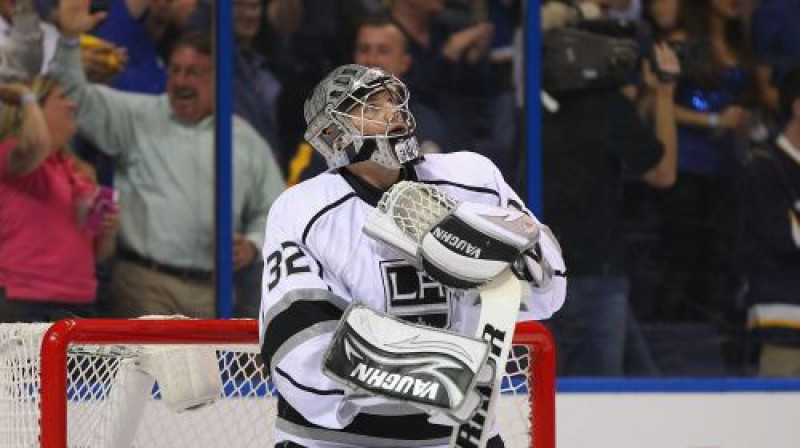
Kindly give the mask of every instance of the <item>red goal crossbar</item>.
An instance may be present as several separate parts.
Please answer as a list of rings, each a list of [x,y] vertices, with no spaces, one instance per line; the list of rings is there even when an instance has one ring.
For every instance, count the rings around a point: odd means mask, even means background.
[[[258,323],[252,319],[232,320],[219,320],[145,319],[133,320],[111,319],[66,319],[53,324],[47,331],[42,341],[40,354],[41,370],[41,411],[40,440],[42,448],[67,448],[67,414],[68,348],[70,344],[100,345],[105,344],[258,344]],[[524,322],[517,325],[513,344],[526,346],[530,349],[531,365],[527,383],[531,404],[531,446],[538,448],[555,448],[555,349],[551,335],[544,326],[535,322]]]

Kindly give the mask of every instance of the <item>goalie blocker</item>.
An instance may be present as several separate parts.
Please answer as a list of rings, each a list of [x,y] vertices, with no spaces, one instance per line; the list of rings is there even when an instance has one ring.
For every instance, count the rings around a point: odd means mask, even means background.
[[[354,399],[365,395],[378,395],[414,405],[433,415],[444,413],[457,422],[464,422],[472,415],[480,401],[475,386],[479,378],[492,375],[490,370],[484,371],[490,346],[484,341],[425,326],[411,324],[355,303],[348,308],[338,326],[324,359],[324,373],[333,379],[348,386]]]

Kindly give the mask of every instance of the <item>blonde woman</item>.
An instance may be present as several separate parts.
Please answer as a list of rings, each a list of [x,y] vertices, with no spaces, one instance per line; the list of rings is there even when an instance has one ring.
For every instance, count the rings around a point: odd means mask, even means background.
[[[48,77],[36,77],[33,82],[0,85],[0,215],[0,321],[47,321],[70,315],[93,316],[96,293],[95,263],[109,257],[113,252],[115,235],[120,215],[114,206],[101,210],[92,207],[99,190],[91,172],[66,149],[67,142],[75,135],[75,103],[68,99],[59,85]],[[87,225],[93,213],[101,213],[97,227]]]

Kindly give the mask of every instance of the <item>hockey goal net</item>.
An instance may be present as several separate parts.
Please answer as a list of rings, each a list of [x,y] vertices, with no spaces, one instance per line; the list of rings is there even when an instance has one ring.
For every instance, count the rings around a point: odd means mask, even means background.
[[[20,448],[181,447],[273,447],[271,429],[274,425],[275,393],[258,355],[258,324],[252,320],[93,320],[65,320],[52,324],[0,324],[0,446]],[[518,323],[496,418],[507,447],[553,448],[555,444],[554,348],[549,332],[537,322]],[[140,372],[143,357],[155,354],[172,363],[172,350],[195,347],[213,353],[222,388],[214,403],[178,412],[164,404],[160,389],[168,386]]]

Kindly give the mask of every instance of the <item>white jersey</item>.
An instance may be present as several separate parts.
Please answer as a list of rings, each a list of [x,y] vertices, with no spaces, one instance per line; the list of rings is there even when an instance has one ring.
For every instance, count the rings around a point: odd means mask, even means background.
[[[339,173],[324,173],[285,191],[273,204],[269,214],[263,253],[265,262],[262,303],[259,320],[263,356],[280,394],[276,441],[290,440],[305,447],[352,447],[375,446],[410,447],[447,445],[452,427],[427,423],[428,415],[418,409],[378,397],[351,399],[342,385],[322,374],[322,359],[343,311],[353,301],[416,323],[423,323],[470,336],[475,332],[480,311],[476,290],[458,290],[447,288],[401,259],[394,250],[366,236],[361,229],[383,193],[343,170]],[[506,183],[493,163],[484,157],[473,153],[427,154],[424,160],[406,170],[406,179],[434,185],[457,200],[498,206],[522,208],[522,202]],[[519,320],[545,319],[562,306],[567,280],[562,276],[555,279],[552,287],[543,292],[525,287]],[[544,255],[553,267],[563,267],[560,251],[548,232],[542,232],[540,241]]]

